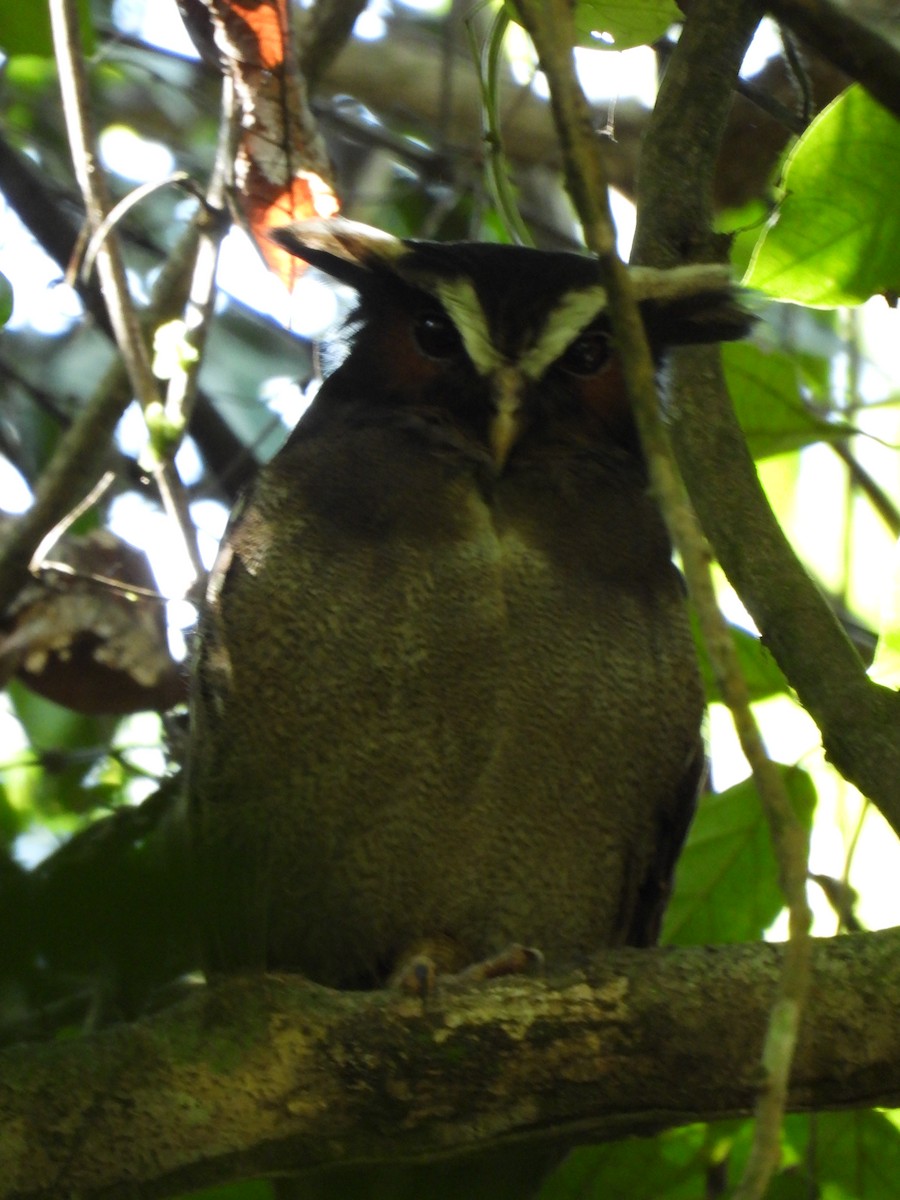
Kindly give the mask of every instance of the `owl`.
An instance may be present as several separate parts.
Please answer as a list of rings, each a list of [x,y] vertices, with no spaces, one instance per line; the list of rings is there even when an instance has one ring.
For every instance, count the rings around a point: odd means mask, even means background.
[[[598,262],[588,255],[487,244],[400,240],[346,220],[289,225],[273,235],[280,245],[358,293],[339,366],[328,376],[297,428],[238,505],[212,572],[200,622],[193,694],[190,825],[203,899],[206,963],[210,971],[292,970],[333,988],[364,989],[481,969],[489,974],[543,960],[548,970],[573,964],[600,947],[653,943],[703,772],[702,696],[682,585],[648,481],[612,332]],[[648,335],[660,362],[668,346],[741,336],[747,324],[720,268],[632,272]]]

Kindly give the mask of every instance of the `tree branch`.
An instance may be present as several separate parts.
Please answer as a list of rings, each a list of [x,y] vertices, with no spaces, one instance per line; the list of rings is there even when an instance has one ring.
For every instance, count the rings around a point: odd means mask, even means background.
[[[88,226],[92,235],[100,228],[112,206],[106,178],[99,164],[90,110],[89,91],[80,38],[78,15],[72,0],[51,0],[50,10],[55,52],[58,63],[61,95],[75,173],[85,204]],[[124,262],[117,237],[111,230],[104,239],[96,255],[96,265],[101,288],[119,349],[124,358],[134,393],[144,407],[158,397],[158,385],[152,371],[149,354],[129,292]]]
[[[54,1200],[62,1193],[98,1200],[132,1196],[138,1180],[144,1200],[214,1183],[325,1165],[332,1161],[380,1162],[451,1156],[536,1138],[593,1141],[749,1113],[758,1090],[758,1050],[782,965],[782,947],[760,944],[610,952],[593,958],[586,970],[554,982],[513,977],[486,985],[447,986],[427,1003],[390,993],[337,993],[289,976],[230,980],[200,991],[164,1013],[78,1040],[16,1048],[0,1053],[0,1198],[7,1200]],[[789,1097],[792,1110],[900,1103],[900,931],[814,941],[811,999],[801,1028]]]
[[[768,504],[729,399],[716,350],[687,348],[672,355],[669,377],[672,440],[694,505],[721,564],[761,630],[764,639],[820,729],[827,754],[836,767],[874,801],[896,831],[900,834],[900,696],[868,680],[862,662],[829,606],[797,558]],[[661,86],[659,99],[645,136],[638,187],[639,216],[634,253],[636,262],[662,266],[715,256],[717,246],[710,233],[712,178],[721,134],[731,101],[734,59],[742,53],[743,28],[757,14],[752,0],[696,0]]]
[[[447,116],[446,140],[458,156],[460,167],[479,161],[484,154],[481,125],[481,96],[473,77],[473,64],[467,55],[453,55],[449,65],[453,80],[448,89],[441,86],[442,59],[432,40],[413,35],[401,26],[386,41],[373,44],[352,38],[333,62],[320,84],[320,93],[352,95],[357,102],[370,107],[389,123],[407,129],[411,121],[421,129],[433,129],[441,118],[445,92],[449,90],[451,102]],[[527,86],[515,83],[506,70],[500,75],[499,118],[503,131],[504,151],[516,168],[560,166],[560,151],[548,103]],[[615,109],[615,139],[609,139],[608,167],[612,184],[629,193],[631,189],[640,134],[648,112],[640,103],[624,98]],[[609,113],[602,105],[595,120],[602,127]]]
[[[311,93],[315,90],[320,79],[350,39],[355,22],[367,5],[367,0],[316,0],[314,6],[306,13],[301,15],[298,24],[298,53],[300,70]]]
[[[776,19],[785,23],[801,38],[825,58],[862,84],[878,102],[900,119],[900,50],[845,10],[826,0],[771,0],[766,6]]]

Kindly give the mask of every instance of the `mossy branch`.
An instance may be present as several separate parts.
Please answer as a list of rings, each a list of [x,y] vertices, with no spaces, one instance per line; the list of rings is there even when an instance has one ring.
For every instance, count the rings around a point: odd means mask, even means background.
[[[758,1051],[783,965],[783,947],[756,945],[609,952],[594,958],[585,970],[553,981],[518,978],[443,989],[427,1003],[390,993],[337,993],[289,976],[223,981],[148,1019],[79,1039],[13,1048],[0,1054],[0,1196],[5,1200],[49,1200],[76,1194],[83,1200],[116,1200],[139,1193],[146,1200],[228,1181],[309,1169],[339,1161],[376,1162],[437,1158],[537,1139],[598,1141],[750,1112],[759,1086]],[[792,1110],[900,1104],[900,930],[815,941],[809,1006],[801,1027],[788,1101]]]

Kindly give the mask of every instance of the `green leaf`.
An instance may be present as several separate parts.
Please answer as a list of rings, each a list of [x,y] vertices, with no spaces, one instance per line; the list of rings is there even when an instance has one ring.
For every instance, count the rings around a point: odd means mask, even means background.
[[[676,873],[675,889],[664,920],[662,940],[670,944],[702,944],[758,940],[785,904],[778,882],[778,869],[771,843],[768,825],[753,782],[749,778],[723,792],[703,795]],[[780,771],[797,815],[808,829],[816,800],[815,786],[807,773],[796,767],[780,766]]]
[[[43,698],[13,679],[7,688],[15,715],[22,725],[40,764],[9,767],[5,775],[12,801],[23,816],[30,811],[50,819],[64,814],[83,813],[107,804],[117,791],[107,785],[89,786],[85,778],[108,748],[119,718],[84,716]]]
[[[275,1194],[271,1184],[262,1180],[257,1180],[210,1188],[190,1193],[189,1200],[273,1200]]]
[[[665,1132],[653,1139],[633,1139],[573,1151],[540,1191],[538,1200],[611,1200],[626,1197],[630,1200],[695,1200],[704,1195],[726,1196],[743,1174],[755,1130],[754,1122],[746,1120],[687,1126]],[[802,1165],[808,1156],[809,1125],[820,1118],[788,1117],[789,1136],[782,1138],[782,1166],[766,1189],[766,1200],[838,1200],[838,1196],[869,1200],[870,1192],[840,1193],[816,1190]],[[872,1117],[879,1114],[834,1114],[839,1118],[854,1116]],[[871,1195],[877,1200],[885,1193],[876,1190]],[[799,1155],[794,1143],[802,1146]],[[815,1182],[822,1183],[821,1173]]]
[[[19,54],[7,61],[4,72],[4,83],[9,86],[11,94],[27,93],[29,102],[33,100],[36,93],[45,93],[52,88],[58,90],[58,78],[55,61],[51,57],[42,55]],[[18,105],[16,110],[19,115],[19,124],[24,127],[30,127],[35,114],[25,107]]]
[[[776,1175],[765,1192],[766,1200],[811,1200],[811,1195],[819,1200],[818,1193],[810,1191],[810,1186],[808,1181],[795,1166]]]
[[[809,1194],[823,1200],[895,1200],[900,1173],[900,1131],[890,1116],[876,1110],[863,1110],[788,1117],[785,1123],[784,1134],[787,1144],[796,1150],[802,1165],[799,1173],[804,1177]]]
[[[0,783],[0,855],[2,855],[2,850],[10,846],[21,831],[23,823],[20,813],[10,801],[9,795],[6,787]]]
[[[735,343],[722,346],[725,375],[737,417],[746,437],[752,457],[759,459],[795,450],[811,443],[845,438],[855,431],[845,423],[826,421],[803,402],[799,387],[799,370],[795,359],[783,353],[763,350],[749,343]]]
[[[780,693],[790,693],[790,686],[772,655],[757,636],[733,624],[730,628],[734,647],[753,702]],[[693,631],[698,653],[698,659],[707,697],[710,702],[722,699],[702,637],[696,616],[692,611],[691,618]]]
[[[755,248],[773,210],[773,204],[760,198],[754,198],[738,208],[725,209],[714,215],[713,225],[715,232],[727,235],[730,240],[730,250],[729,257],[735,277],[743,277],[748,268]]]
[[[12,314],[13,302],[13,289],[8,279],[4,274],[0,273],[0,326],[5,325],[9,320]]]
[[[539,1200],[591,1200],[609,1197],[626,1197],[630,1200],[691,1200],[702,1194],[702,1182],[706,1167],[709,1142],[706,1126],[694,1125],[665,1132],[653,1139],[633,1139],[601,1146],[575,1149],[539,1192]]]
[[[5,4],[0,11],[0,45],[7,56],[12,57],[21,54],[37,55],[47,57],[53,56],[53,49],[49,10],[46,4]]]
[[[46,4],[7,3],[0,6],[0,47],[9,58],[22,54],[52,58],[53,46],[49,10]],[[79,0],[77,7],[84,51],[87,55],[93,52],[95,45],[91,20],[89,0]]]
[[[777,298],[815,307],[859,304],[874,294],[900,292],[900,123],[857,85],[847,89],[817,117],[791,151],[784,170],[784,199],[758,244],[744,283]]]
[[[575,8],[575,24],[579,45],[597,49],[622,50],[631,47],[653,43],[663,36],[669,27],[682,19],[682,14],[674,0],[579,0]]]

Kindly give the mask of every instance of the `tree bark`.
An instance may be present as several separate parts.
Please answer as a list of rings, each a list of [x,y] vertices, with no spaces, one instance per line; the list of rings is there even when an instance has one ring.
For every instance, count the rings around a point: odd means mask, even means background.
[[[871,681],[833,611],[798,559],[767,502],[728,395],[716,349],[685,348],[672,355],[668,377],[668,399],[673,445],[694,506],[720,563],[754,619],[766,643],[822,733],[826,753],[838,770],[877,805],[898,835],[900,825],[900,695]],[[712,233],[712,180],[736,72],[759,15],[755,0],[695,0],[664,80],[643,143],[638,190],[638,221],[633,256],[635,262],[657,266],[714,258],[721,249]]]
[[[7,1200],[48,1200],[73,1193],[86,1200],[133,1197],[139,1185],[142,1200],[227,1181],[313,1168],[344,1160],[380,1162],[436,1157],[536,1140],[598,1141],[751,1112],[756,1096],[760,1047],[781,961],[781,947],[758,944],[608,952],[593,959],[584,970],[554,981],[510,977],[487,985],[447,984],[426,1002],[392,993],[336,993],[287,976],[232,979],[198,991],[184,1002],[144,1020],[67,1042],[16,1047],[0,1055],[0,1196]],[[816,941],[812,987],[795,1063],[790,1099],[792,1110],[900,1103],[900,930]]]

